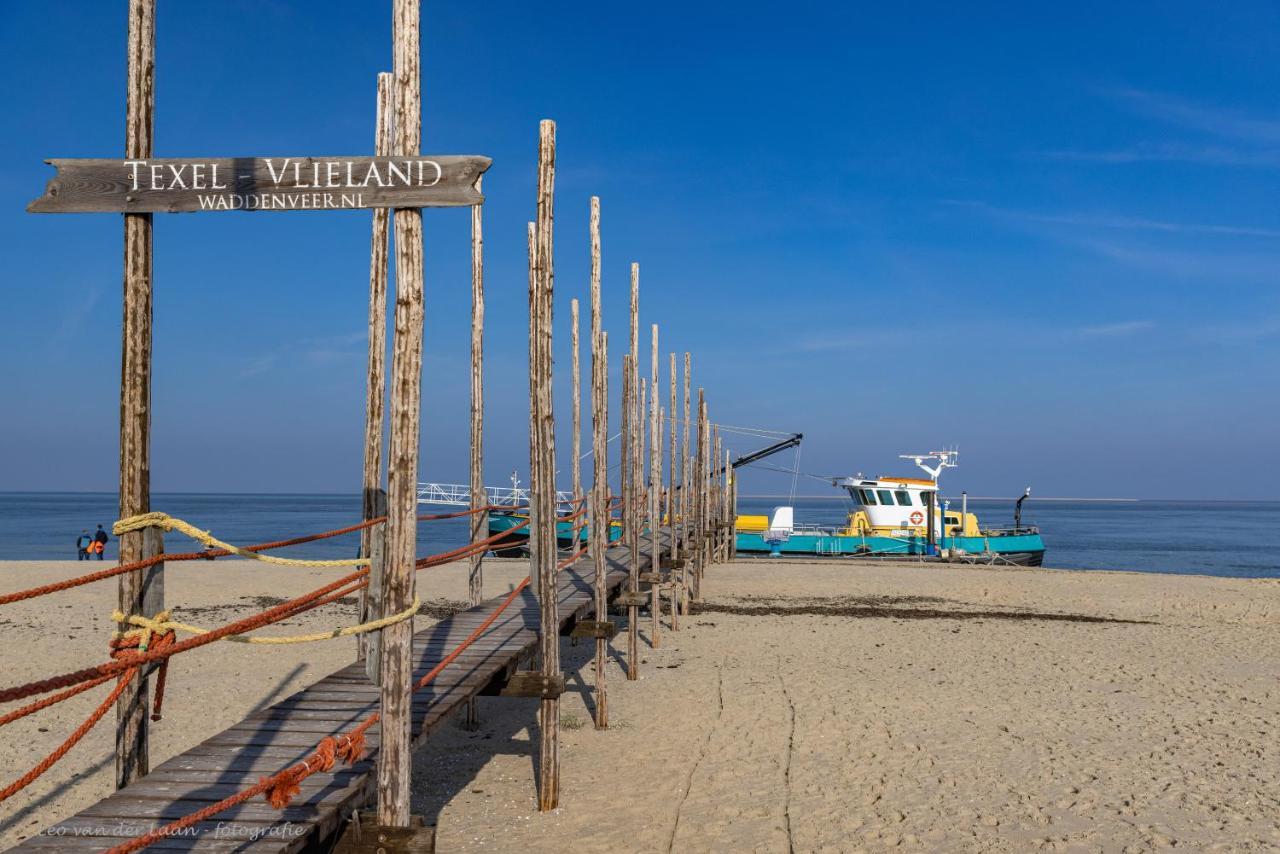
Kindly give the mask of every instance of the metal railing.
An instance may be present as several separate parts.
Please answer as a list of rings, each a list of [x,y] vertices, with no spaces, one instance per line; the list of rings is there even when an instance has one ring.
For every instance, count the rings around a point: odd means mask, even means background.
[[[469,484],[429,483],[419,483],[417,490],[417,503],[456,506],[471,506],[471,488]],[[523,506],[529,504],[529,490],[515,487],[485,487],[486,500],[488,504],[499,506]],[[559,504],[566,504],[574,500],[570,492],[557,491],[556,500]]]

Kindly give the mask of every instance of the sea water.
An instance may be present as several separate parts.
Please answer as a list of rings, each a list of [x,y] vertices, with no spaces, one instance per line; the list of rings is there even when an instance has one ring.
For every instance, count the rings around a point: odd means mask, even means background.
[[[1129,501],[1036,501],[1034,496],[1023,503],[1022,525],[1038,525],[1046,546],[1045,567],[1142,571],[1244,577],[1280,577],[1280,502]],[[793,504],[797,523],[843,526],[852,507],[846,498],[796,498]],[[1014,520],[1014,500],[969,499],[968,507],[984,527],[1012,527]],[[774,506],[788,502],[781,498],[739,498],[739,513],[768,514]],[[949,509],[960,510],[960,500],[952,500]]]
[[[1123,502],[1038,501],[1033,497],[1024,504],[1023,523],[1039,525],[1046,544],[1045,565],[1049,567],[1280,578],[1280,502],[1129,501]],[[362,506],[358,495],[250,495],[158,493],[152,495],[152,507],[186,520],[237,546],[282,539],[351,525],[359,520]],[[0,493],[0,560],[76,559],[75,541],[81,530],[109,529],[116,516],[116,496],[108,493]],[[467,518],[419,522],[418,554],[439,553],[463,544],[470,538]],[[851,505],[841,498],[798,498],[793,502],[797,523],[843,525]],[[359,534],[354,533],[287,549],[286,554],[317,558],[352,557],[358,552]],[[969,508],[985,526],[1005,527],[1013,524],[1013,501],[970,499]],[[741,497],[739,512],[765,514],[786,499]],[[170,550],[194,550],[200,548],[177,533],[167,535]],[[420,505],[422,513],[445,513],[465,508]],[[117,555],[114,536],[105,553],[109,561]]]

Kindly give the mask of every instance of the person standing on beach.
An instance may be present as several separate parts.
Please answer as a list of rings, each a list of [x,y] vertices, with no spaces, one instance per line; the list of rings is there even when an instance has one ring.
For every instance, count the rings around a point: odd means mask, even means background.
[[[109,539],[108,535],[103,528],[100,523],[94,536],[95,550],[99,561],[104,560],[105,546]]]
[[[79,561],[89,560],[88,547],[95,542],[87,530],[82,530],[81,535],[77,537],[76,544],[77,552]]]

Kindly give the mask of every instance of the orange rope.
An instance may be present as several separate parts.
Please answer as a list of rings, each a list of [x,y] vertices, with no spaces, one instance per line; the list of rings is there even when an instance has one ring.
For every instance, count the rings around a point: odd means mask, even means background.
[[[365,734],[380,718],[380,713],[374,712],[349,733],[335,737],[324,737],[308,760],[269,777],[264,777],[256,784],[238,793],[108,850],[107,854],[129,854],[257,796],[265,793],[270,804],[282,810],[299,791],[301,781],[315,772],[331,770],[336,758],[341,758],[349,764],[356,762],[363,754]],[[429,684],[468,647],[483,634],[530,583],[530,577],[526,576],[464,641],[419,680],[413,690],[418,690]],[[562,570],[585,552],[585,547],[556,565]]]
[[[166,553],[57,582],[7,594],[0,595],[0,606],[72,588],[129,572],[144,569],[162,562],[174,562],[225,557],[233,554],[225,549],[210,549],[196,552]],[[352,533],[384,522],[387,517],[378,517],[354,525],[310,535],[243,547],[245,551],[257,552],[292,546]],[[521,509],[517,506],[499,505],[487,505],[483,507],[454,513],[418,515],[417,520],[424,521],[458,518],[486,511],[511,511]]]
[[[0,791],[0,802],[4,801],[24,788],[47,771],[81,740],[100,720],[115,703],[140,669],[139,654],[121,649],[120,653],[127,653],[120,658],[128,668],[112,690],[97,708],[53,751],[26,773]],[[173,644],[174,633],[168,632],[155,637],[152,642],[159,649]],[[10,714],[20,717],[36,709],[28,707]],[[107,680],[108,676],[90,683],[90,688]],[[161,694],[157,688],[157,712]],[[65,700],[69,693],[60,697]],[[86,686],[79,686],[83,691]]]

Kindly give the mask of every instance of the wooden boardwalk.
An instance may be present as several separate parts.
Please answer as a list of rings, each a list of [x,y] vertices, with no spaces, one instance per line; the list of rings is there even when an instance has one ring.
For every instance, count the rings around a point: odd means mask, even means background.
[[[229,796],[309,756],[321,738],[346,732],[379,707],[379,689],[368,682],[363,665],[355,662],[157,766],[149,775],[16,846],[13,851],[101,851]],[[331,771],[314,774],[301,783],[301,793],[283,810],[273,809],[261,795],[187,830],[186,835],[160,840],[147,850],[292,852],[333,836],[354,811],[373,801],[379,733],[377,725],[368,732],[366,758],[352,766],[336,764]],[[468,698],[504,684],[512,673],[526,665],[536,649],[539,609],[531,589],[527,588],[487,630],[425,688],[413,694],[414,746],[426,741]],[[414,634],[414,681],[442,661],[498,606],[504,594]],[[562,630],[593,610],[594,570],[586,556],[560,573],[559,613]],[[628,576],[629,548],[616,546],[608,552],[610,596],[624,585]]]

